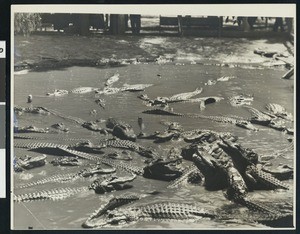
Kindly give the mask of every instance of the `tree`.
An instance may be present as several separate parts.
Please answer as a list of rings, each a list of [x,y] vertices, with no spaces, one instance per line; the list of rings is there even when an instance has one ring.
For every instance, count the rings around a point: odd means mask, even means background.
[[[41,25],[41,18],[40,14],[36,13],[15,13],[14,26],[14,33],[17,34],[23,34],[24,36],[28,36],[31,32],[37,30]]]

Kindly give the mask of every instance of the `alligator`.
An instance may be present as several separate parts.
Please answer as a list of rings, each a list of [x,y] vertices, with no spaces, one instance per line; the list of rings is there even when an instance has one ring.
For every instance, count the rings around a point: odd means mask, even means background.
[[[191,142],[193,143],[206,141],[207,142],[211,142],[220,137],[220,136],[228,138],[232,140],[232,141],[236,141],[237,139],[237,137],[227,132],[216,132],[211,130],[199,129],[195,129],[190,131],[185,131],[181,133],[181,137],[185,140],[184,141],[189,143]]]
[[[71,149],[79,151],[82,151],[86,153],[93,153],[101,154],[105,153],[101,150],[105,147],[99,146],[97,146],[93,144],[90,140],[86,140],[86,141],[79,142],[74,145],[69,147]]]
[[[277,117],[282,118],[284,119],[293,121],[293,117],[291,113],[286,112],[286,109],[282,106],[278,104],[272,103],[270,103],[266,105],[266,109],[271,112]]]
[[[15,106],[14,109],[14,113],[18,114],[19,115],[23,115],[21,114],[26,113],[39,114],[48,115],[50,114],[48,110],[46,108],[42,107],[23,107]]]
[[[55,89],[54,92],[45,94],[48,96],[56,96],[54,97],[58,96],[62,96],[68,94],[68,91],[66,90]]]
[[[229,101],[232,106],[238,106],[247,105],[251,105],[253,101],[253,96],[238,94],[240,95],[233,96],[229,98]]]
[[[177,94],[167,98],[168,100],[174,102],[172,101],[186,100],[191,98],[201,93],[203,89],[202,88],[200,89],[197,88],[195,91],[183,93]]]
[[[53,115],[61,118],[65,120],[69,121],[73,123],[79,124],[81,125],[85,123],[86,121],[83,120],[79,118],[71,116],[65,115],[59,112],[48,108],[43,107],[39,107],[41,108],[48,113],[52,114]]]
[[[240,145],[236,143],[231,142],[226,139],[221,139],[224,141],[218,145],[230,156],[232,160],[234,165],[243,177],[246,183],[249,190],[258,189],[278,189],[276,188],[285,189],[289,189],[289,186],[280,181],[274,177],[269,173],[267,173],[259,169],[256,164],[258,163],[258,156],[252,149],[244,148]]]
[[[51,153],[55,154],[60,155],[58,151],[59,151],[58,148],[68,148],[69,146],[70,145],[65,145],[53,143],[47,142],[22,142],[24,141],[18,142],[20,141],[15,141],[14,143],[14,147],[17,148],[21,148],[28,149],[32,151],[40,152],[44,152],[48,154],[52,154]]]
[[[287,220],[291,220],[293,216],[291,211],[287,213],[283,212],[282,209],[278,210],[275,208],[273,203],[270,207],[260,202],[253,201],[253,199],[249,198],[247,192],[247,187],[238,171],[233,165],[232,163],[228,163],[225,167],[227,174],[228,183],[228,187],[224,195],[228,199],[238,204],[246,207],[250,210],[258,214],[258,218],[256,221],[264,223],[266,222],[275,222],[287,218]]]
[[[156,152],[152,149],[150,148],[146,148],[134,142],[127,140],[109,139],[105,140],[100,141],[98,145],[95,146],[98,148],[118,148],[130,150],[136,152],[142,156],[149,158],[157,158],[158,156]]]
[[[231,160],[217,160],[213,157],[204,151],[201,152],[201,153],[193,155],[194,163],[200,170],[203,174],[205,178],[205,184],[206,188],[209,188],[214,190],[225,189],[224,196],[229,200],[235,203],[246,207],[250,210],[259,214],[259,217],[263,215],[263,219],[255,220],[259,222],[263,221],[270,220],[274,221],[290,215],[283,214],[278,210],[272,208],[263,204],[256,202],[249,198],[248,193],[248,187],[245,182],[244,179],[235,166]]]
[[[250,122],[256,124],[272,128],[279,131],[285,132],[292,135],[294,134],[294,131],[293,130],[288,128],[285,126],[283,121],[277,119],[277,117],[273,114],[265,112],[260,111],[252,107],[247,107],[247,108],[253,115],[250,120]]]
[[[260,49],[262,48],[258,48],[253,51],[254,53],[255,54],[256,54],[270,58],[273,58],[275,56],[286,57],[286,55],[284,55],[284,54],[277,51],[270,50]]]
[[[274,169],[268,168],[266,166],[261,168],[261,170],[270,174],[276,178],[277,179],[283,181],[281,180],[286,180],[293,179],[294,172],[292,167],[291,167],[287,165],[281,165]]]
[[[112,167],[122,169],[131,173],[134,173],[138,175],[142,175],[143,173],[143,169],[140,168],[132,165],[131,164],[127,164],[123,162],[117,162],[117,163],[112,160],[101,157],[99,157],[82,152],[75,150],[74,150],[67,148],[61,148],[61,150],[74,156],[92,161],[100,162],[106,165],[108,165]]]
[[[163,97],[158,97],[154,100],[150,100],[149,98],[148,102],[150,106],[161,105],[166,105],[169,103],[190,103],[200,103],[205,107],[206,105],[218,102],[224,99],[225,98],[214,96],[207,96],[209,97],[192,98],[188,99],[170,100],[169,98]]]
[[[181,172],[175,167],[171,164],[176,164],[177,161],[182,159],[180,158],[165,160],[159,159],[155,152],[152,151],[139,146],[135,143],[129,141],[121,140],[106,140],[106,144],[100,144],[97,148],[106,147],[115,147],[128,149],[133,150],[144,156],[148,157],[152,160],[145,168],[141,168],[122,162],[115,162],[112,160],[106,159],[102,157],[99,157],[78,151],[65,148],[60,148],[64,151],[70,154],[86,159],[100,162],[104,164],[110,165],[110,166],[128,171],[137,175],[142,175],[147,178],[160,179],[167,180],[175,177],[180,176]]]
[[[244,219],[248,221],[258,222],[270,224],[275,224],[279,221],[286,218],[290,220],[292,216],[290,212],[285,214],[275,211],[266,213],[260,212],[231,215],[225,212],[218,210],[211,210],[205,209],[199,204],[194,204],[178,202],[171,202],[163,201],[150,203],[142,205],[133,205],[132,203],[139,200],[141,196],[131,195],[122,195],[124,196],[115,197],[111,199],[106,203],[96,210],[87,219],[82,225],[83,228],[117,227],[117,225],[123,225],[141,220],[170,220],[183,221],[187,220],[189,221],[198,222],[204,219],[224,220],[233,219]]]
[[[150,99],[147,94],[140,94],[142,95],[138,95],[137,97],[144,101],[150,101]]]
[[[106,123],[106,127],[110,129],[111,129],[111,133],[115,136],[123,140],[137,141],[136,140],[137,136],[136,135],[134,132],[133,127],[128,124],[121,121],[117,120],[113,118],[109,118]]]
[[[71,93],[78,94],[83,94],[92,92],[98,90],[98,88],[88,87],[81,87],[73,89],[69,92]]]
[[[133,159],[128,152],[129,151],[122,151],[121,153],[119,152],[114,152],[107,155],[107,158],[119,160],[130,161]]]
[[[106,87],[102,90],[100,90],[96,91],[96,94],[100,94],[109,95],[115,94],[121,91],[121,90],[120,88],[112,87],[106,86],[108,87]]]
[[[93,121],[89,121],[91,122],[84,122],[81,126],[89,130],[101,133],[101,134],[105,134],[106,135],[108,133],[107,130],[100,127]]]
[[[228,81],[232,79],[235,79],[237,77],[233,76],[223,76],[219,78],[218,77],[217,81],[224,82],[224,81]]]
[[[51,125],[51,127],[63,132],[69,132],[69,128],[66,127],[64,123],[58,123]]]
[[[28,135],[24,134],[20,134],[14,133],[13,138],[14,136],[14,139],[31,140],[52,140],[69,141],[73,141],[77,142],[84,141],[88,141],[87,139],[79,138],[71,138],[56,136],[33,136],[30,134]]]
[[[46,163],[45,159],[48,157],[46,155],[42,155],[33,157],[33,156],[26,155],[22,157],[19,157],[16,162],[15,171],[20,172],[18,171],[23,171],[23,169],[27,169],[25,170],[32,169],[38,167],[44,166]]]
[[[49,131],[49,128],[38,128],[32,125],[28,126],[22,127],[17,127],[16,131],[19,133],[49,133],[50,129]]]
[[[129,204],[140,199],[142,197],[140,196],[135,194],[131,194],[129,195],[123,195],[118,197],[114,197],[102,206],[93,212],[89,217],[82,225],[82,227],[87,228],[95,227],[97,226],[93,224],[94,219],[95,219],[107,213],[107,211],[112,210],[120,206],[127,204]]]
[[[193,114],[187,113],[185,114],[167,110],[168,109],[149,109],[151,110],[146,110],[141,113],[163,115],[177,116],[186,117],[196,118],[209,119],[216,122],[226,123],[230,123],[234,124],[239,127],[244,128],[249,130],[258,131],[258,128],[254,127],[251,122],[245,119],[232,117],[226,116],[208,116],[197,114]]]
[[[96,179],[89,187],[89,189],[93,189],[97,194],[102,194],[113,191],[116,191],[128,189],[134,187],[131,185],[126,183],[128,182],[132,182],[136,177],[136,175],[134,174],[132,174],[128,176],[116,177],[118,176],[113,176],[109,178],[104,180],[102,179]]]
[[[109,174],[113,173],[117,170],[109,164],[110,168],[102,168],[104,167],[100,165],[102,164],[97,164],[85,168],[78,171],[79,172],[64,174],[60,174],[52,176],[35,181],[24,184],[17,187],[18,188],[25,188],[43,184],[50,183],[65,183],[71,181],[73,181],[79,178],[83,178],[90,177],[96,174]]]
[[[199,137],[195,138],[192,142],[192,144],[182,148],[181,155],[184,159],[191,161],[192,161],[193,154],[197,153],[198,149],[201,149],[201,147],[206,146],[206,149],[210,151],[208,152],[213,155],[217,158],[222,157],[225,153],[220,147],[218,144],[219,140],[220,142],[222,136],[222,139],[227,139],[231,141],[231,142],[235,142],[237,141],[237,137],[231,134],[226,132],[221,133],[223,132],[218,133],[210,130],[198,130],[199,132]]]
[[[136,92],[140,91],[144,91],[145,89],[146,88],[151,86],[154,84],[133,84],[135,85],[124,84],[122,88],[120,89],[123,91]]]
[[[181,113],[177,113],[173,111],[171,111],[164,109],[148,109],[150,110],[146,110],[141,113],[145,113],[148,114],[163,115],[177,116],[181,116],[183,117],[187,115]]]
[[[164,159],[166,160],[160,159],[156,159],[149,162],[149,164],[142,170],[144,170],[143,177],[148,178],[166,181],[170,181],[175,179],[181,176],[182,174],[181,169],[177,166],[176,162],[181,159]]]
[[[153,135],[153,136],[155,140],[154,142],[157,143],[164,142],[173,139],[179,139],[180,135],[181,137],[181,132],[183,131],[183,127],[179,124],[176,122],[171,122],[168,127],[164,132],[155,132]]]
[[[17,195],[14,194],[13,197],[14,202],[27,202],[34,201],[53,200],[61,200],[74,195],[78,193],[84,192],[89,190],[90,189],[86,186],[82,186],[84,187],[68,188],[70,187],[61,188],[57,188],[49,190],[44,190],[32,193],[19,194]]]
[[[111,85],[119,80],[119,75],[120,77],[119,73],[115,73],[112,77],[108,78],[106,82],[105,81],[105,86],[111,86]]]
[[[235,125],[239,127],[254,131],[258,131],[258,128],[254,127],[251,122],[245,119],[245,120],[238,118],[231,117],[225,116],[207,116],[198,114],[194,116],[196,117],[194,118],[198,118],[207,119],[217,122],[224,123],[230,123]]]
[[[193,165],[188,167],[182,171],[182,175],[178,178],[170,182],[167,188],[176,188],[185,183],[191,183],[195,184],[200,183],[202,182],[204,177],[203,175],[195,165]]]
[[[50,162],[53,166],[77,166],[81,165],[81,163],[78,159],[74,158],[64,157],[60,157],[62,158],[57,158]]]
[[[202,207],[191,204],[186,203],[164,202],[157,202],[144,205],[126,206],[128,207],[115,208],[115,206],[119,207],[123,204],[127,204],[134,201],[134,197],[133,199],[128,199],[124,201],[120,201],[121,205],[119,204],[114,204],[117,202],[108,202],[112,204],[113,208],[109,207],[109,205],[99,209],[86,220],[82,225],[82,227],[87,228],[106,227],[110,227],[124,223],[135,222],[139,220],[155,219],[164,220],[162,219],[171,220],[202,220],[205,218],[212,219],[216,217],[215,213],[211,211],[203,209]]]

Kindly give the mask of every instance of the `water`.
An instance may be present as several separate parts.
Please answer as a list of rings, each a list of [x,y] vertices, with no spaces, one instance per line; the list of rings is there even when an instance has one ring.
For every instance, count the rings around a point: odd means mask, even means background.
[[[145,131],[150,133],[156,130],[160,131],[166,127],[160,124],[160,120],[176,121],[183,125],[185,130],[191,130],[197,128],[231,132],[239,137],[239,142],[244,146],[252,148],[262,155],[269,155],[288,146],[287,136],[279,131],[258,126],[261,131],[255,132],[243,129],[230,124],[215,123],[209,120],[185,118],[170,116],[157,116],[140,113],[148,108],[137,96],[141,93],[122,92],[107,96],[98,96],[94,92],[85,94],[70,94],[60,97],[46,97],[46,93],[59,89],[69,90],[80,87],[90,87],[103,88],[105,80],[119,71],[120,80],[113,85],[120,88],[123,84],[150,83],[155,85],[146,89],[145,93],[152,99],[158,96],[171,96],[178,93],[193,91],[197,88],[203,88],[203,92],[196,97],[213,96],[219,96],[225,98],[221,102],[208,105],[202,112],[197,103],[182,103],[172,104],[174,111],[184,113],[200,113],[204,115],[237,115],[250,118],[250,114],[245,108],[233,107],[229,104],[228,98],[239,93],[250,94],[254,96],[253,107],[263,111],[267,103],[276,103],[285,107],[288,112],[294,113],[293,92],[293,80],[283,80],[279,78],[287,71],[280,68],[275,69],[248,67],[227,67],[208,65],[173,65],[140,64],[122,67],[102,69],[79,67],[72,67],[65,70],[42,72],[31,72],[14,76],[14,104],[21,106],[43,106],[71,116],[78,117],[87,121],[112,117],[122,120],[132,125],[135,131],[139,132],[137,121],[138,117],[142,117],[146,126]],[[147,198],[147,201],[169,200],[181,202],[199,203],[203,208],[214,209],[230,204],[224,197],[222,191],[214,192],[206,191],[203,187],[194,185],[186,185],[177,189],[166,189],[167,182],[148,179],[139,177],[132,183],[134,187],[128,190],[115,192],[104,195],[95,195],[93,191],[81,193],[61,201],[49,201],[14,204],[14,228],[19,229],[26,229],[30,226],[34,229],[80,229],[82,223],[88,216],[111,196],[121,194],[125,192],[136,192],[140,193],[156,190],[162,192],[158,195]],[[204,220],[198,223],[170,221],[142,221],[131,224],[127,228],[198,228],[256,228],[267,227],[260,224],[255,224],[242,220],[234,220],[227,222]],[[53,124],[63,122],[70,129],[70,133],[61,133],[61,137],[88,139],[96,143],[105,136],[94,133],[75,124],[51,115],[47,116],[27,114],[18,116],[19,126],[33,125],[37,127],[49,127]],[[49,163],[44,166],[14,175],[14,181],[16,185],[53,175],[79,171],[81,167],[55,167]],[[293,180],[287,182],[292,188],[287,191],[255,191],[249,195],[257,200],[266,201],[271,197],[275,200],[284,199],[293,202]],[[95,178],[78,180],[65,184],[53,183],[14,191],[16,194],[33,192],[37,190],[48,189],[59,187],[77,187],[90,184]],[[180,142],[171,142],[159,144],[155,144],[147,140],[138,140],[142,145],[155,147],[162,155],[167,153],[172,146],[183,147],[188,143]],[[274,165],[284,163],[293,166],[293,151],[282,157],[277,157],[270,162]],[[237,78],[211,86],[203,85],[209,80],[215,80],[223,76],[233,76]],[[133,165],[143,165],[143,158],[133,152]],[[16,148],[15,155],[20,156],[27,154],[32,155],[39,154]],[[105,99],[105,110],[98,106],[94,101],[98,98]],[[54,134],[50,142],[65,144],[71,143],[57,138]],[[28,94],[33,94],[33,101],[30,105],[26,103]],[[95,109],[98,115],[91,115],[90,111]],[[56,157],[49,155],[47,161],[49,162]],[[31,135],[41,136],[39,133]],[[240,209],[237,205],[233,209]]]

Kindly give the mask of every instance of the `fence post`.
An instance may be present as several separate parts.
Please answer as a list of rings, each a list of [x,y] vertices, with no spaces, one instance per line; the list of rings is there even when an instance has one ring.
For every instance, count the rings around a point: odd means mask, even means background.
[[[182,35],[183,34],[182,25],[182,16],[180,15],[178,15],[178,31],[179,35]]]

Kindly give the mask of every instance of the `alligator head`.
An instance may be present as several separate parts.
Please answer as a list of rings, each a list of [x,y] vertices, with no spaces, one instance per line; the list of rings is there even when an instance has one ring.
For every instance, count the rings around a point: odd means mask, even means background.
[[[144,172],[143,176],[146,178],[156,179],[159,180],[170,181],[175,179],[182,175],[182,173],[178,168],[176,164],[177,161],[182,159],[180,159],[164,160],[160,158],[159,159],[155,159],[150,162],[149,165],[144,168]]]
[[[97,194],[102,194],[113,191],[122,190],[128,189],[134,187],[126,182],[132,182],[136,177],[137,176],[133,174],[129,176],[119,177],[115,176],[111,176],[110,178],[104,180],[102,179],[96,179],[89,187],[89,189],[93,189]]]
[[[133,128],[130,125],[114,119],[115,118],[110,118],[107,120],[106,127],[112,129],[112,134],[117,137],[124,140],[136,141],[137,136],[136,135],[134,132]]]
[[[88,153],[102,153],[104,152],[100,150],[103,148],[105,148],[100,146],[95,146],[91,141],[87,140],[88,141],[83,141],[78,143],[71,147],[71,148],[76,150],[81,151]]]
[[[56,129],[60,131],[67,132],[69,132],[69,128],[66,127],[64,123],[58,123],[51,125],[51,127]]]
[[[226,188],[228,184],[227,177],[227,173],[223,165],[219,162],[213,157],[203,148],[199,148],[197,152],[198,153],[193,154],[192,158],[194,163],[205,177],[205,188],[208,190],[218,190]]]
[[[86,220],[82,225],[82,227],[86,228],[107,227],[114,225],[124,224],[138,220],[138,211],[131,211],[124,209],[125,210],[119,209],[115,210],[108,210],[105,215],[96,218]]]
[[[238,202],[242,200],[246,197],[248,191],[247,188],[246,184],[243,178],[236,168],[234,167],[232,162],[228,162],[226,166],[225,167],[227,174],[228,183],[228,187],[224,195],[227,199],[232,200]]]
[[[241,145],[233,142],[224,138],[221,138],[223,142],[219,142],[219,146],[232,158],[234,165],[239,171],[240,173],[245,172],[247,167],[250,165],[255,164],[255,166],[258,162],[258,154],[256,153],[251,149],[242,147]]]

